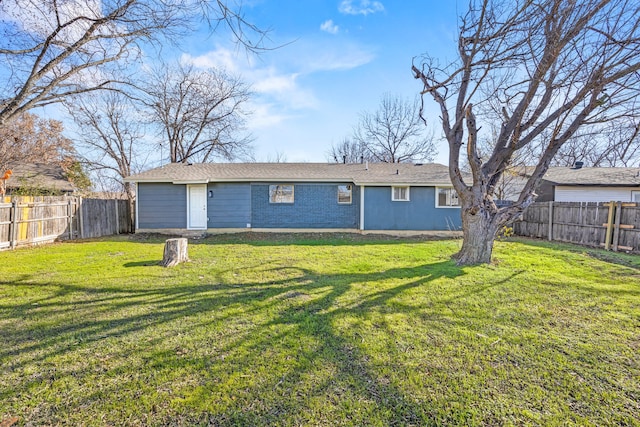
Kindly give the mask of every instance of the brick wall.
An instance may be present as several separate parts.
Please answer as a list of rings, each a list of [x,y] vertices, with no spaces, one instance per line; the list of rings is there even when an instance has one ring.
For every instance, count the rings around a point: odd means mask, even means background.
[[[360,199],[359,188],[351,183],[321,184],[300,184],[283,182],[282,184],[294,184],[294,204],[277,204],[269,202],[269,184],[253,184],[251,190],[251,197],[252,217],[251,224],[253,228],[347,228],[354,229],[359,227],[359,205]],[[352,185],[352,201],[350,205],[338,204],[337,199],[338,185],[348,185]]]

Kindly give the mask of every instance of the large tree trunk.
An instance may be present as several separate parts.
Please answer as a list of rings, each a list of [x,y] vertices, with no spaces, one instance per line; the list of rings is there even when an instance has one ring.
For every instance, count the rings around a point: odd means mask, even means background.
[[[494,242],[499,225],[497,224],[495,215],[480,207],[474,214],[474,209],[462,209],[463,243],[461,250],[453,257],[457,260],[457,265],[471,265],[485,263],[490,263]]]

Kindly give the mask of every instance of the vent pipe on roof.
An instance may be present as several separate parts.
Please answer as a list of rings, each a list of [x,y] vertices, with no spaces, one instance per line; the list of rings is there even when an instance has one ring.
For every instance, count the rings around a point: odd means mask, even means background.
[[[571,168],[577,170],[582,168],[584,164],[585,163],[581,161],[577,161],[573,164],[575,165]]]
[[[362,154],[360,157],[360,162],[361,164],[364,163],[364,157]]]
[[[399,169],[396,170],[396,175],[399,175]]]
[[[368,167],[368,159],[365,164],[365,170],[369,171],[368,170],[369,168]]]
[[[345,155],[343,155],[343,163],[346,164],[347,162],[347,156]]]

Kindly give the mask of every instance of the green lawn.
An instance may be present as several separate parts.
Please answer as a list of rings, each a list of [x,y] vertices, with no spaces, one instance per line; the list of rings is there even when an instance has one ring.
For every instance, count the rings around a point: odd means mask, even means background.
[[[449,258],[459,248],[460,240],[435,241],[349,236],[252,235],[214,236],[189,243],[190,262],[167,270],[159,266],[164,240],[124,237],[78,243],[67,243],[0,253],[0,421],[19,416],[18,425],[288,425],[292,426],[375,425],[640,425],[640,257],[523,240],[496,243],[495,264],[458,268]]]

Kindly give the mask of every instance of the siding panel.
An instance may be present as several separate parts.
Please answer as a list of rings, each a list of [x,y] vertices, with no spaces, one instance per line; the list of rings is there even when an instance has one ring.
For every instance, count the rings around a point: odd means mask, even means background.
[[[246,228],[247,224],[251,223],[251,185],[247,183],[217,183],[208,185],[208,228]]]
[[[566,202],[602,202],[617,201],[630,202],[632,201],[631,194],[632,188],[610,187],[566,186],[556,186],[555,191],[555,201]],[[635,191],[637,188],[633,188]]]
[[[151,228],[187,228],[186,198],[186,185],[176,185],[169,183],[138,183],[137,188],[138,218],[138,227],[142,229]]]
[[[358,228],[359,214],[359,188],[351,183],[321,184],[294,184],[294,204],[281,204],[269,203],[269,184],[252,184],[251,189],[252,216],[251,222],[253,228],[342,228],[353,229]],[[352,205],[338,204],[337,199],[338,185],[352,185]],[[291,184],[283,182],[279,184]]]
[[[364,200],[365,208],[364,230],[458,230],[461,226],[460,208],[435,208],[435,187],[410,187],[410,202],[391,201],[391,187],[366,187]]]

